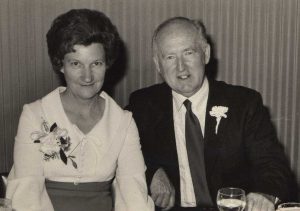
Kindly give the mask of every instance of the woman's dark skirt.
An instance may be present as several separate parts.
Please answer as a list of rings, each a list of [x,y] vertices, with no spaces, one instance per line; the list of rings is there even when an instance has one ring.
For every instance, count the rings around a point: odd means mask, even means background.
[[[50,181],[48,180],[45,182],[47,191],[55,211],[112,211],[112,193],[111,191],[112,181],[102,182],[98,182],[80,183],[76,185],[74,183],[58,182]]]

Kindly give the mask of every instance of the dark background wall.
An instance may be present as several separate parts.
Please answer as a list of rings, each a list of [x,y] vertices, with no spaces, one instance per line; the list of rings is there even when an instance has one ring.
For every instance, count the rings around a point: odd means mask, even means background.
[[[174,16],[184,16],[203,20],[213,44],[214,60],[210,65],[217,71],[216,78],[234,84],[248,86],[262,93],[265,105],[269,108],[280,142],[284,145],[286,153],[290,160],[290,164],[300,183],[300,147],[299,143],[300,117],[300,47],[300,0],[294,0],[42,0],[0,0],[0,171],[7,171],[11,168],[14,137],[16,133],[18,121],[23,104],[31,102],[41,97],[58,86],[59,80],[52,70],[47,53],[45,35],[50,26],[52,20],[58,15],[72,8],[91,8],[100,10],[107,14],[116,25],[124,42],[126,49],[126,63],[119,64],[117,68],[120,72],[124,72],[124,77],[120,78],[114,89],[113,96],[120,105],[125,106],[130,93],[135,90],[161,81],[159,75],[155,72],[151,57],[151,36],[155,27],[165,19]]]

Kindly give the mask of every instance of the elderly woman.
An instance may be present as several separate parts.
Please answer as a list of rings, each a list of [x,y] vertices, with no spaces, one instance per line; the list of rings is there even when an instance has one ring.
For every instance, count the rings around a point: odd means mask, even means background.
[[[116,58],[120,39],[117,30],[108,18],[101,12],[85,9],[76,9],[61,15],[56,18],[47,34],[48,51],[54,70],[61,72],[64,76],[66,83],[66,87],[59,87],[41,99],[24,106],[15,140],[14,155],[14,165],[9,178],[7,197],[12,199],[13,207],[16,211],[46,211],[50,210],[61,211],[106,211],[115,210],[140,211],[153,210],[153,201],[148,197],[144,173],[145,165],[140,148],[139,137],[135,123],[130,112],[122,110],[110,96],[102,90],[106,70],[112,65]]]

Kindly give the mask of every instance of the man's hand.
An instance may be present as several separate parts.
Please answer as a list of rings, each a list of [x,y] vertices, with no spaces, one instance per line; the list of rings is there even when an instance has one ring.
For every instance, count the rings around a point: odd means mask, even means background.
[[[272,202],[261,194],[257,193],[249,193],[246,198],[247,198],[247,202],[246,209],[244,210],[249,211],[275,211],[275,207],[273,203],[274,202]]]
[[[169,210],[174,206],[175,202],[175,190],[164,170],[161,168],[155,172],[151,182],[150,187],[151,196],[156,206],[162,207],[164,211],[165,210]]]

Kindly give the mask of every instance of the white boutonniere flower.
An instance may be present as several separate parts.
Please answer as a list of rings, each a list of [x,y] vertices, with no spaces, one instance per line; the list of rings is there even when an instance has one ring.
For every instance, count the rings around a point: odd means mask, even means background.
[[[215,133],[216,135],[218,131],[218,127],[220,123],[222,117],[227,118],[226,112],[228,111],[228,107],[222,106],[213,106],[211,111],[209,112],[211,116],[216,117],[216,121],[217,121],[215,129]]]

